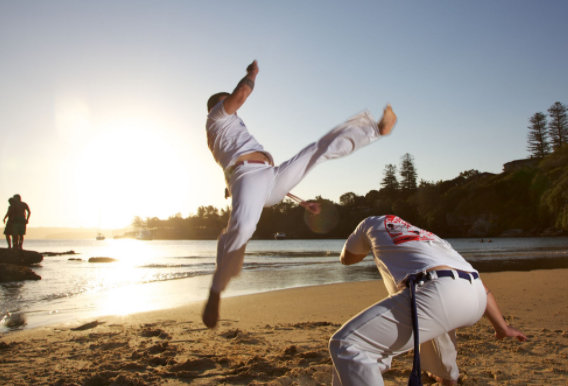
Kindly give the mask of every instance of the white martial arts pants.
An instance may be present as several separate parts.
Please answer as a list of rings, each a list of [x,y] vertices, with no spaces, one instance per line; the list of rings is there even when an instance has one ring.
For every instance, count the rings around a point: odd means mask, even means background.
[[[392,358],[413,348],[413,335],[409,292],[407,288],[379,302],[358,314],[340,328],[330,339],[329,348],[334,367],[333,385],[355,385],[360,386],[383,385],[382,373],[390,368]],[[416,287],[416,298],[419,330],[421,369],[448,380],[458,380],[459,370],[456,362],[457,352],[454,329],[475,324],[485,312],[487,298],[483,284],[479,278],[471,282],[461,278],[441,277]]]
[[[225,289],[230,279],[240,272],[244,258],[245,245],[254,233],[264,207],[275,205],[283,199],[288,192],[299,183],[314,166],[323,161],[345,156],[377,139],[380,135],[376,123],[368,112],[363,112],[337,126],[316,142],[309,145],[292,158],[278,166],[251,163],[238,166],[227,179],[232,197],[232,209],[229,223],[219,238],[217,248],[216,270],[214,274],[211,289],[219,293]]]

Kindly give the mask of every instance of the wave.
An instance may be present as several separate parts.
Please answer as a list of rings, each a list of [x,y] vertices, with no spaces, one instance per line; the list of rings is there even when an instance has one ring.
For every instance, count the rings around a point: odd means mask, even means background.
[[[503,251],[504,250],[487,251],[461,252],[462,256],[469,261],[497,261],[513,259],[545,259],[563,257],[568,257],[568,250],[563,250],[559,249],[555,250],[545,249],[533,249],[529,250]]]
[[[339,256],[340,252],[338,251],[323,250],[319,251],[311,251],[307,250],[303,251],[291,250],[276,250],[256,251],[246,251],[244,256],[250,256],[265,257],[269,258],[274,257],[285,257],[289,258],[304,257],[328,257]],[[188,260],[198,259],[215,258],[215,255],[191,255],[189,256],[184,256],[172,257],[175,259],[190,259]]]
[[[322,251],[256,251],[246,252],[245,255],[248,256],[276,257],[287,257],[291,258],[300,257],[330,257],[339,256],[341,252],[335,251],[324,250]]]

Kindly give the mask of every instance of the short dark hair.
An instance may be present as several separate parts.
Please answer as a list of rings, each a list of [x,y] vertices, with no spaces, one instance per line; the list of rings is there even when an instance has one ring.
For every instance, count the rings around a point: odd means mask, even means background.
[[[223,96],[227,96],[231,95],[227,92],[220,92],[215,94],[214,94],[209,98],[207,102],[207,106],[208,112],[219,102],[220,98],[225,97]]]

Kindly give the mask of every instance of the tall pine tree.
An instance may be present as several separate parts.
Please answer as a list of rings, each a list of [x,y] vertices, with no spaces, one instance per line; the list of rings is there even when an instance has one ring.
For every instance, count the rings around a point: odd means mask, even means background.
[[[407,153],[401,158],[401,166],[400,170],[401,180],[400,187],[404,190],[413,190],[417,188],[417,173],[414,164],[414,159],[412,155]]]
[[[396,175],[397,169],[394,164],[386,164],[384,172],[384,176],[381,182],[381,186],[383,190],[391,191],[395,191],[399,189],[399,183]]]
[[[568,143],[568,128],[567,107],[561,103],[557,101],[548,109],[550,120],[548,124],[548,133],[552,143],[553,150],[556,151],[561,148],[564,144]]]
[[[539,112],[533,115],[530,119],[530,126],[528,127],[529,131],[528,138],[528,149],[532,158],[542,158],[550,152],[550,147],[547,136],[547,132],[546,128],[547,126],[546,117],[543,113]]]

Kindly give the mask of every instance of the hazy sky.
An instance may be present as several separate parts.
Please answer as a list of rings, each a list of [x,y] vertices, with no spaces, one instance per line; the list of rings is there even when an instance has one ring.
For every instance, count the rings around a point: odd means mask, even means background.
[[[469,169],[499,173],[504,162],[526,157],[528,117],[551,106],[555,101],[568,102],[568,3],[564,1],[325,1],[100,1],[0,1],[0,187],[1,211],[7,210],[7,198],[19,192],[32,209],[31,226],[73,226],[116,227],[128,225],[136,215],[166,218],[180,212],[185,218],[201,205],[228,206],[223,197],[224,176],[207,148],[204,128],[207,96],[220,90],[232,90],[253,58],[258,60],[260,70],[254,92],[239,113],[253,134],[280,164],[347,117],[368,108],[376,118],[386,103],[392,104],[400,119],[392,135],[348,157],[320,165],[292,192],[306,199],[319,195],[337,201],[342,193],[351,191],[361,195],[379,187],[386,163],[400,164],[402,154],[413,154],[419,178],[430,181],[450,179]]]

